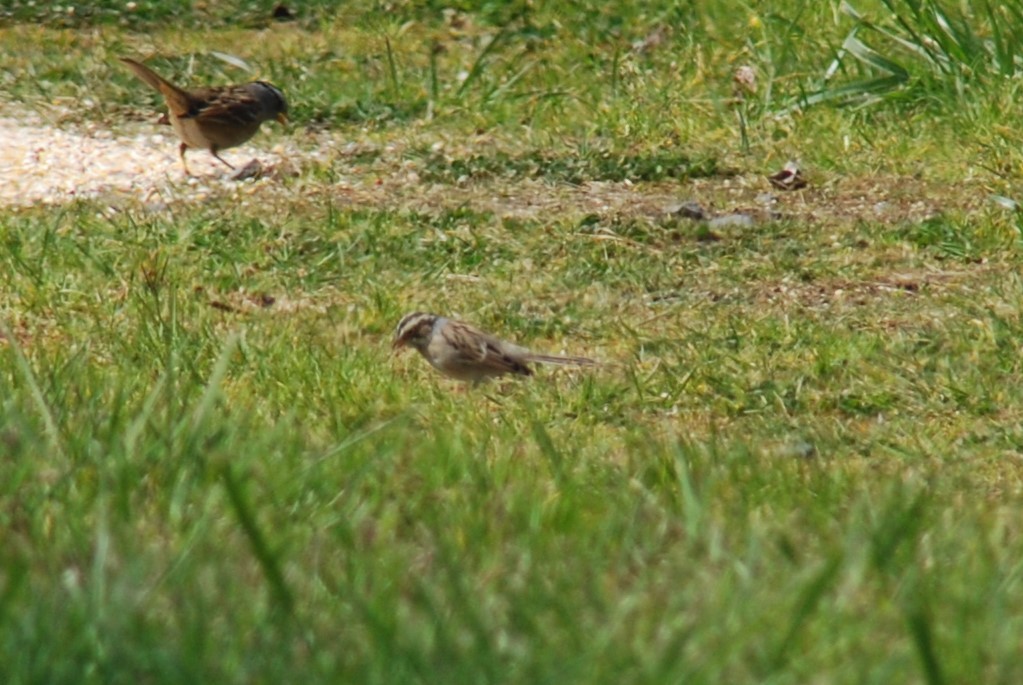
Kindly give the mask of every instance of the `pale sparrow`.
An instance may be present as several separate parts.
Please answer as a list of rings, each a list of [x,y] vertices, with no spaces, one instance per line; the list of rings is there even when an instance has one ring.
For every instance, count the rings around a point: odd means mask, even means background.
[[[477,384],[489,378],[509,374],[530,376],[534,373],[527,364],[531,362],[580,366],[594,366],[598,363],[588,358],[537,354],[527,349],[496,338],[464,322],[426,313],[414,312],[402,317],[395,331],[392,348],[396,349],[406,346],[414,348],[435,368],[448,377]]]
[[[262,122],[274,119],[283,124],[287,122],[288,106],[282,92],[270,83],[263,81],[256,81],[245,84],[186,90],[174,85],[141,63],[128,58],[119,58],[138,78],[162,94],[168,107],[170,123],[181,140],[180,155],[186,174],[189,173],[184,154],[188,148],[207,149],[217,159],[232,169],[235,168],[218,154],[220,150],[240,145],[250,139],[258,130]]]

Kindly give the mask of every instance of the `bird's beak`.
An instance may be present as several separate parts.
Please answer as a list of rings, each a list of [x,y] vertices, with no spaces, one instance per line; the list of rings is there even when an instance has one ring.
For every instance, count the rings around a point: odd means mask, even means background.
[[[395,338],[392,342],[392,351],[397,352],[400,348],[404,346],[405,344],[403,340],[399,338]]]
[[[283,125],[287,125],[288,124],[288,120],[287,115],[283,113],[279,113],[276,118],[276,119],[279,123]]]

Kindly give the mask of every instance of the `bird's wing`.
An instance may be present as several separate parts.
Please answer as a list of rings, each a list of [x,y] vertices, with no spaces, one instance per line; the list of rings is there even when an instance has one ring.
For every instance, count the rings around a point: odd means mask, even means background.
[[[487,336],[483,345],[481,345],[482,350],[481,361],[484,365],[504,373],[513,373],[527,376],[532,375],[532,371],[525,362],[525,358],[519,354],[516,347],[507,345],[498,339]]]
[[[250,91],[247,86],[227,86],[225,87],[204,89],[193,92],[194,103],[192,108],[185,117],[193,117],[211,122],[218,122],[228,125],[241,126],[261,123],[263,119],[263,110],[260,102]]]

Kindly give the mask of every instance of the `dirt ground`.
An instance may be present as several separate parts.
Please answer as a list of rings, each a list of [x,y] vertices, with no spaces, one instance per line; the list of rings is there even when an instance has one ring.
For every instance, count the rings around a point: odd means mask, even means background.
[[[595,215],[601,219],[665,221],[684,202],[697,202],[711,217],[744,214],[756,220],[787,218],[811,222],[825,229],[833,222],[877,221],[894,224],[919,221],[946,211],[971,212],[990,205],[990,193],[977,182],[975,188],[958,187],[954,193],[938,184],[916,178],[896,177],[843,178],[807,170],[808,188],[789,192],[773,189],[765,176],[772,170],[661,183],[593,182],[578,185],[528,178],[508,182],[422,183],[418,168],[424,162],[406,157],[400,145],[388,145],[369,165],[358,160],[364,146],[324,134],[304,137],[299,130],[282,142],[271,143],[262,133],[246,145],[223,153],[238,168],[255,158],[265,172],[258,179],[232,180],[232,172],[203,151],[190,151],[188,157],[193,176],[185,176],[178,158],[176,139],[170,129],[153,123],[134,126],[129,134],[117,134],[99,124],[68,129],[50,124],[39,115],[4,105],[0,113],[0,206],[58,205],[78,198],[109,198],[113,202],[134,200],[156,208],[176,200],[199,200],[216,193],[263,192],[282,187],[281,179],[309,166],[333,166],[333,181],[303,182],[298,190],[313,197],[324,193],[358,207],[387,207],[392,210],[431,211],[463,207],[508,218],[530,219]],[[469,140],[464,151],[447,149],[442,153],[453,157],[478,147]]]

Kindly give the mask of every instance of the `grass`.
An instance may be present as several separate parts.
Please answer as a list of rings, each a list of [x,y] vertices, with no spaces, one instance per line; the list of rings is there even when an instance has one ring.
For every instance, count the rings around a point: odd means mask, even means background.
[[[1023,397],[1020,218],[987,200],[992,192],[1017,199],[1018,140],[1000,112],[1019,103],[1012,86],[877,101],[872,108],[815,107],[779,114],[811,90],[850,30],[813,3],[794,3],[784,14],[721,0],[685,10],[666,2],[635,10],[581,2],[561,6],[470,4],[443,20],[434,4],[313,4],[293,22],[272,24],[257,3],[218,3],[209,24],[187,3],[148,3],[124,22],[113,3],[91,17],[39,17],[24,3],[9,6],[17,21],[0,30],[0,71],[9,101],[57,117],[67,127],[98,122],[119,130],[157,103],[112,62],[115,55],[157,53],[156,66],[184,82],[250,78],[207,54],[212,43],[281,84],[294,104],[293,140],[328,130],[334,154],[322,162],[298,161],[298,177],[155,208],[113,198],[0,211],[0,678],[4,683],[349,682],[655,683],[672,682],[1015,682],[1019,680]],[[608,363],[594,373],[541,369],[535,379],[461,392],[413,354],[391,356],[388,337],[401,315],[416,308],[455,314],[538,349],[595,356]],[[762,208],[767,174],[798,156],[812,181],[809,190],[778,194],[777,213],[746,227],[707,232],[665,210],[690,197],[717,213]],[[738,120],[730,77],[736,64],[753,63],[762,82]],[[68,111],[66,103],[89,92],[94,104]]]

